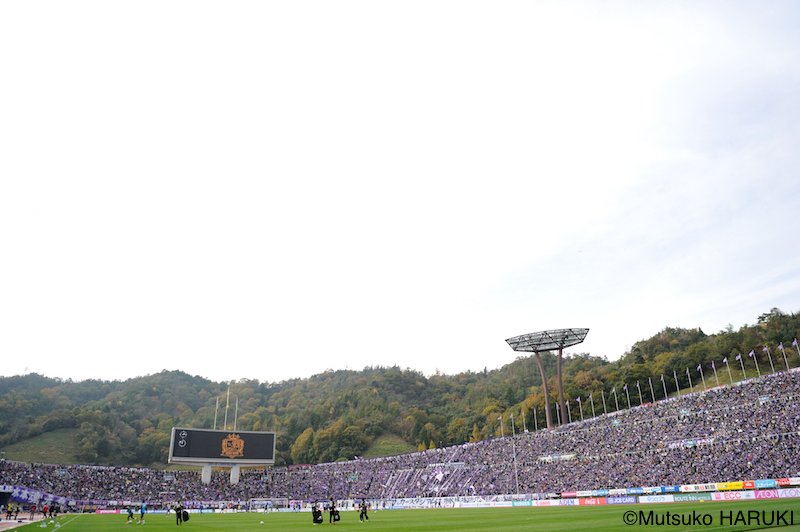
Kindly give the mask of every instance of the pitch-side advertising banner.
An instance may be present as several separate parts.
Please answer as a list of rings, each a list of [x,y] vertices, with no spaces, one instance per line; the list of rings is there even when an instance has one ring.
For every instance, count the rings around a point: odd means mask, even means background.
[[[674,495],[670,494],[664,494],[662,495],[644,495],[639,497],[639,503],[670,503],[674,502]]]

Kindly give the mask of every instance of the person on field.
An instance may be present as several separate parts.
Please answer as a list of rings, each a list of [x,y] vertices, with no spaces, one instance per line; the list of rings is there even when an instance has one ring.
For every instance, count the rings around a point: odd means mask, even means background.
[[[174,509],[175,510],[176,518],[176,525],[181,526],[183,521],[183,507],[180,501],[178,501]]]
[[[329,509],[329,524],[335,524],[335,522],[339,520],[338,510],[336,509],[334,500],[332,499],[330,500]]]

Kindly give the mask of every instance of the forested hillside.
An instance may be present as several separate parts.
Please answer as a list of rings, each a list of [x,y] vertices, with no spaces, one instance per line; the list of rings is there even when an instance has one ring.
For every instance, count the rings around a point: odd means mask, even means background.
[[[217,398],[220,402],[217,428],[222,428],[228,388],[232,399],[227,414],[230,428],[236,415],[237,430],[265,430],[277,432],[278,465],[333,461],[362,455],[377,437],[392,433],[421,449],[495,437],[501,431],[499,416],[514,414],[515,429],[545,427],[540,374],[533,357],[522,357],[498,369],[427,377],[413,370],[396,367],[369,367],[359,371],[328,371],[311,377],[275,383],[244,379],[234,382],[217,382],[180,372],[167,372],[120,381],[64,381],[35,374],[0,378],[0,451],[7,446],[60,428],[76,428],[80,448],[75,460],[85,464],[164,465],[172,426],[213,428]],[[601,397],[605,397],[609,411],[616,409],[610,394],[628,384],[632,403],[638,405],[640,388],[644,402],[664,397],[661,375],[666,377],[667,394],[675,394],[675,374],[682,389],[689,387],[688,367],[696,389],[700,385],[695,368],[702,367],[709,386],[729,380],[722,358],[728,357],[734,381],[743,375],[735,356],[742,354],[748,376],[755,376],[754,360],[747,353],[756,352],[761,372],[771,371],[764,348],[768,347],[776,370],[786,369],[781,344],[792,368],[800,364],[794,341],[800,334],[800,314],[773,310],[758,317],[757,323],[708,335],[700,329],[667,328],[636,344],[616,362],[586,354],[564,355],[564,389],[573,420],[590,414],[590,404],[602,413]],[[548,377],[551,405],[556,400],[555,354],[541,355]],[[625,395],[618,395],[620,409],[627,406]],[[719,374],[713,378],[712,361]],[[233,409],[238,397],[238,413]]]

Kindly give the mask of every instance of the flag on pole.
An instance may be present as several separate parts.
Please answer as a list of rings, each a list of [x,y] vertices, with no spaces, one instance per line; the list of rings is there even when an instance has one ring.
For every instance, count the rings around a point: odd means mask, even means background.
[[[781,342],[778,347],[780,350],[783,350],[782,342]]]
[[[792,345],[796,347],[798,346],[798,342],[796,338],[795,338],[793,342],[792,341]]]
[[[513,413],[510,414],[510,419],[513,419]]]
[[[738,354],[735,359],[737,360],[741,360],[741,354]]]
[[[688,366],[686,371],[687,375],[690,375],[690,372]]]
[[[715,365],[713,360],[712,363],[712,369],[715,369]]]
[[[627,391],[627,384],[625,384],[623,388],[623,391]]]
[[[753,357],[755,356],[754,354],[754,350],[751,350],[750,354],[749,352],[749,357]]]
[[[723,360],[723,363],[727,363],[727,358],[726,356]]]
[[[502,419],[502,415],[497,418],[499,420],[501,420]]]
[[[661,381],[664,382],[664,376],[665,375],[661,374]]]
[[[763,352],[767,352],[768,351],[768,347],[765,346],[762,350]]]
[[[698,365],[697,369],[698,373],[701,369],[701,365]]]
[[[577,398],[577,402],[579,403],[581,402],[581,398],[579,395]]]

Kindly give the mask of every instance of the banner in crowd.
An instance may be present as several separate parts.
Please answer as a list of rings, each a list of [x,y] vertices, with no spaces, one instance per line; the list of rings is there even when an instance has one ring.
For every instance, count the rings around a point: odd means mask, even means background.
[[[682,492],[695,492],[712,491],[716,491],[717,483],[711,483],[707,484],[682,485],[679,490]]]
[[[0,492],[11,493],[11,499],[15,501],[26,503],[39,503],[40,501],[49,505],[55,504],[63,507],[70,506],[74,506],[76,502],[75,500],[57,496],[50,494],[18,486],[4,485],[0,485]]]
[[[744,489],[744,482],[726,482],[724,483],[716,483],[716,489],[720,491],[733,490],[740,490]]]

